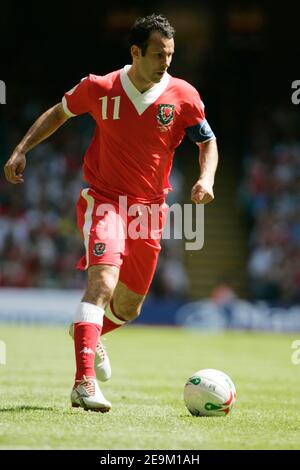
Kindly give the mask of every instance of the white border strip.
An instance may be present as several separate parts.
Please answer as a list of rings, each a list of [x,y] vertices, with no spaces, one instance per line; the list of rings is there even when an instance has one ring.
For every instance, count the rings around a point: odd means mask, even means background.
[[[90,232],[92,224],[92,215],[94,207],[94,202],[95,204],[94,198],[90,195],[88,194],[89,188],[85,188],[87,189],[83,189],[81,193],[82,197],[86,200],[87,204],[87,208],[85,212],[84,218],[85,220],[83,228],[84,243],[86,252],[86,264],[85,269],[87,269],[89,265],[89,248]]]
[[[67,104],[67,102],[65,96],[62,99],[62,104],[65,114],[69,116],[69,117],[73,117],[77,115],[73,113],[69,111]]]
[[[123,321],[116,317],[113,313],[111,309],[109,304],[108,304],[105,310],[105,314],[104,312],[105,317],[109,319],[111,321],[117,325],[122,325],[126,323],[126,321]]]
[[[104,310],[103,308],[93,304],[86,302],[81,302],[78,307],[75,314],[74,323],[78,323],[83,322],[93,323],[97,324],[101,326],[103,325],[103,320]]]

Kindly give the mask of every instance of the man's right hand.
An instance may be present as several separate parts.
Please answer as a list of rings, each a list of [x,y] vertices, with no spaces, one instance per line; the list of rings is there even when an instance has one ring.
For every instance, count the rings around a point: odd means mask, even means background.
[[[20,151],[16,148],[12,155],[5,165],[4,167],[4,171],[6,179],[11,183],[15,184],[19,184],[24,182],[23,176],[23,172],[26,164],[26,158],[24,153]]]

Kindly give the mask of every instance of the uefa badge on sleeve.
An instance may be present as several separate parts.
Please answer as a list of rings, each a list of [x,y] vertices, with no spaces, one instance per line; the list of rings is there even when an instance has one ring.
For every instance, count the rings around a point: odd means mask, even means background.
[[[106,247],[105,243],[95,243],[93,250],[93,254],[96,256],[101,256],[105,253],[106,249]]]

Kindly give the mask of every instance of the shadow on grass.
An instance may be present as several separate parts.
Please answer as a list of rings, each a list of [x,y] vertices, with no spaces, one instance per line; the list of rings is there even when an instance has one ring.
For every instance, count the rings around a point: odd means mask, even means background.
[[[7,412],[12,412],[31,411],[57,411],[57,408],[51,407],[29,406],[31,405],[17,405],[19,406],[9,407],[0,407],[0,413]]]

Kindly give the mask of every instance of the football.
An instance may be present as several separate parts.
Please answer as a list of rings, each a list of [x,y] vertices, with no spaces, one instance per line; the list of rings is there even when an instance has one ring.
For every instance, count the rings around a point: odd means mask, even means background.
[[[228,375],[221,371],[214,369],[203,369],[193,374],[186,383],[184,389],[184,401],[187,408],[192,415],[197,416],[225,416],[229,414],[236,400],[236,390],[232,381]]]

